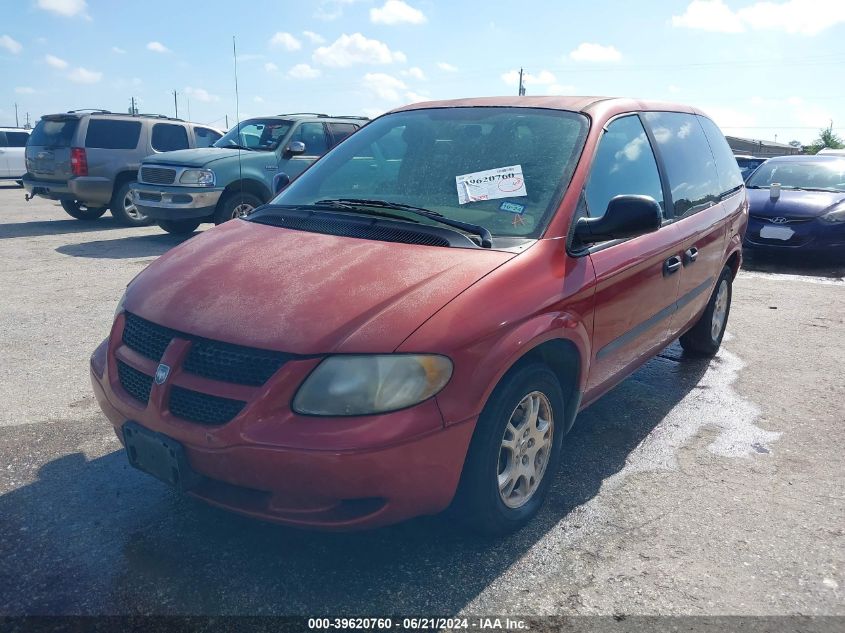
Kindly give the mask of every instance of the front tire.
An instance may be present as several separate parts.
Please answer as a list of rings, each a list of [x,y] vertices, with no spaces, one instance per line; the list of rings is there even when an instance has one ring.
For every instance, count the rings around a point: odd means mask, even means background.
[[[89,207],[75,200],[61,200],[61,207],[73,218],[85,221],[92,221],[101,217],[108,209],[106,206],[100,207]]]
[[[520,529],[534,517],[541,507],[558,466],[565,426],[564,398],[560,383],[549,367],[541,363],[531,363],[516,368],[504,377],[492,394],[479,419],[469,450],[452,509],[464,525],[474,531],[490,535],[503,535]]]
[[[264,203],[258,197],[250,193],[242,192],[233,192],[226,195],[220,202],[214,216],[214,222],[218,225],[235,218],[246,217]]]
[[[709,301],[702,315],[693,327],[680,337],[679,341],[685,352],[700,356],[713,356],[718,352],[725,332],[729,314],[732,296],[732,284],[733,274],[731,269],[726,266],[722,271]]]
[[[169,233],[177,235],[186,235],[195,231],[201,223],[199,220],[158,220],[157,223],[160,228]]]
[[[134,201],[131,196],[131,188],[134,182],[127,182],[115,191],[110,206],[112,215],[118,223],[127,226],[137,227],[148,226],[154,223],[154,220],[140,211],[135,205]]]

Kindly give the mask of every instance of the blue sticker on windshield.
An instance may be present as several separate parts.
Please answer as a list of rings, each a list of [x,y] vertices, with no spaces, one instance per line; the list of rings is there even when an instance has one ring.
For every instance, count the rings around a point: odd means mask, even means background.
[[[520,215],[524,214],[526,207],[520,204],[507,201],[500,204],[499,209],[508,212]]]

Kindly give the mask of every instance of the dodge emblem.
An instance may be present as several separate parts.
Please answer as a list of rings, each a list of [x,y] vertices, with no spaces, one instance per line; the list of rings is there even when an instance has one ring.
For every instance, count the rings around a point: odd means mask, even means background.
[[[156,371],[154,379],[156,384],[160,385],[164,383],[167,379],[169,375],[170,371],[170,367],[168,365],[161,363],[158,367]]]

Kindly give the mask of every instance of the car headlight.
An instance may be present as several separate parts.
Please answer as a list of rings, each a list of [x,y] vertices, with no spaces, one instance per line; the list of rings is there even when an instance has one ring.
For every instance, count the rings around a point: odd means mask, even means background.
[[[180,184],[185,184],[201,186],[213,186],[215,182],[214,174],[211,170],[195,169],[188,169],[183,172],[179,180]]]
[[[845,222],[845,205],[840,207],[821,216],[820,215],[820,220],[827,223],[841,223]]]
[[[437,394],[449,381],[453,368],[451,360],[443,356],[432,355],[391,354],[387,355],[345,355],[331,356],[322,361],[301,385],[293,401],[293,410],[299,414],[326,416],[351,416],[377,414],[406,408],[419,403]]]

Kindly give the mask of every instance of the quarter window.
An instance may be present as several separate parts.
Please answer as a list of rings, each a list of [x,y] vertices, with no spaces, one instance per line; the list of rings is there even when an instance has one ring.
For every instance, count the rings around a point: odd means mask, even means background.
[[[724,194],[736,189],[743,184],[743,178],[738,163],[723,134],[713,121],[705,117],[699,116],[698,119],[705,133],[714,157],[719,179],[719,186],[720,194]],[[756,162],[751,169],[758,167],[761,162]]]
[[[211,129],[199,127],[194,127],[194,132],[196,140],[196,147],[199,148],[211,147],[218,140],[223,137],[221,134]]]
[[[710,206],[719,200],[721,192],[719,178],[711,149],[697,116],[683,113],[665,112],[647,112],[645,117],[651,129],[664,162],[674,205],[674,215],[678,218],[693,214]]]
[[[164,152],[185,149],[189,147],[187,132],[184,126],[174,124],[158,123],[153,126],[152,133],[151,144],[153,149],[159,152]]]
[[[290,140],[291,142],[295,141],[299,141],[305,144],[305,150],[304,155],[311,156],[319,156],[325,153],[328,149],[328,145],[324,128],[322,123],[303,123],[296,130]]]
[[[19,132],[7,131],[6,136],[9,147],[25,147],[30,134],[23,132]]]
[[[86,134],[85,146],[89,148],[110,149],[135,149],[138,144],[141,128],[141,121],[132,121],[97,119],[91,118],[89,122]]]
[[[357,130],[358,126],[347,123],[329,123],[329,128],[332,135],[334,144],[339,143]]]
[[[610,123],[600,140],[585,192],[587,207],[587,214],[591,217],[599,217],[603,216],[611,199],[619,195],[645,195],[654,198],[664,209],[664,198],[659,173],[653,152],[647,136],[638,116],[633,115],[620,118]]]

